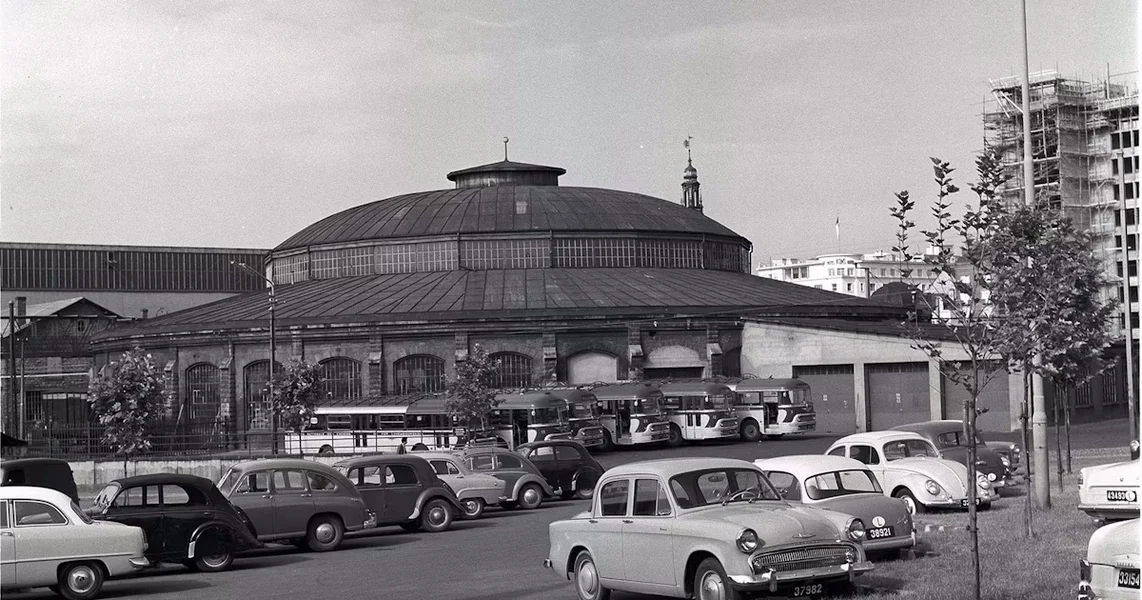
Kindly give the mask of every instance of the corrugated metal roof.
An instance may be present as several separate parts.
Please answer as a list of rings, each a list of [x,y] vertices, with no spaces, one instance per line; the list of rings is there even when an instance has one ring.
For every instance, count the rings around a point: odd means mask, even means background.
[[[277,247],[275,251],[327,244],[403,237],[487,233],[565,231],[648,232],[680,232],[741,238],[736,233],[703,214],[675,203],[636,193],[597,188],[545,186],[503,185],[497,186],[419,192],[390,198],[351,208],[325,218],[293,235]]]
[[[426,272],[316,280],[276,287],[278,325],[500,318],[511,320],[534,317],[611,316],[650,314],[710,313],[787,306],[858,304],[864,299],[741,273],[692,269],[615,268],[586,268]],[[263,326],[268,318],[266,292],[254,292],[115,328],[100,337],[237,327]]]

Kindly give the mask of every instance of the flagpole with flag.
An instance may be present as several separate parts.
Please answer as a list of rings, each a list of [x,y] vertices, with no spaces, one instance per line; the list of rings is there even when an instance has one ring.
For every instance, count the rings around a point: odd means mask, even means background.
[[[839,214],[836,218],[835,225],[836,237],[837,247],[838,253],[840,250],[840,235]]]

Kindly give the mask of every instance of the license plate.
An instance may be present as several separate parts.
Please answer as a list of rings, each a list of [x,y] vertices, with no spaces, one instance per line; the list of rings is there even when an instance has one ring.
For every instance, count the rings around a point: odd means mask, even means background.
[[[967,507],[968,505],[968,499],[965,498],[960,500],[960,506],[963,507]],[[978,506],[981,502],[981,498],[977,497],[975,500],[975,504]]]
[[[822,594],[824,591],[824,584],[809,584],[807,585],[794,586],[790,589],[792,597],[800,597],[818,595]]]
[[[868,530],[868,539],[872,540],[891,537],[894,535],[894,529],[890,526],[878,528]]]
[[[1118,587],[1134,589],[1140,589],[1140,570],[1136,568],[1119,568],[1117,583]]]
[[[1135,501],[1137,497],[1137,493],[1132,490],[1108,490],[1106,493],[1107,500],[1111,502],[1131,502]]]

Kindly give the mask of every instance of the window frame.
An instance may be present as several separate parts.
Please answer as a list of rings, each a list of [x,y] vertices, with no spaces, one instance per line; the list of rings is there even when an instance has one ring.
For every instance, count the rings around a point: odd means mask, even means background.
[[[598,488],[599,492],[598,495],[599,499],[597,505],[596,518],[624,518],[629,516],[632,508],[631,496],[634,488],[631,478],[623,476],[610,479],[602,483]],[[622,514],[605,514],[604,502],[605,496],[604,492],[608,486],[620,483],[626,485],[623,503],[624,507]]]
[[[35,499],[17,498],[11,500],[12,510],[11,521],[12,527],[17,529],[24,528],[53,527],[67,526],[72,524],[70,519],[66,512],[53,504],[47,501]],[[24,503],[37,504],[46,506],[60,515],[65,520],[61,523],[54,522],[50,523],[40,523],[20,524],[17,517],[17,503]]]

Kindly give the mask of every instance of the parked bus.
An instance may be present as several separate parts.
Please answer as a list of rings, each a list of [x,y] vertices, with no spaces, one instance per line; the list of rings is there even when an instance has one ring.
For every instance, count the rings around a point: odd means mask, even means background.
[[[811,390],[809,384],[797,378],[787,379],[746,379],[727,384],[736,394],[734,409],[740,420],[741,437],[747,441],[759,441],[763,435],[776,440],[783,435],[815,431],[816,426],[815,412],[811,400]]]
[[[588,448],[610,449],[605,446],[606,438],[600,419],[600,414],[597,396],[591,392],[579,389],[555,389],[550,392],[563,399],[567,403],[569,424],[573,439]]]
[[[662,411],[662,393],[657,387],[649,383],[604,384],[591,390],[597,397],[600,414],[600,421],[604,429],[605,441],[603,446],[644,444],[668,441],[670,434],[670,430]]]
[[[735,414],[733,406],[734,392],[724,384],[699,381],[666,383],[660,388],[664,398],[665,413],[670,427],[669,446],[676,447],[686,441],[737,438],[739,434],[739,420]]]
[[[521,393],[503,394],[499,395],[500,402],[491,412],[489,417],[490,433],[507,444],[508,448],[514,448],[520,444],[548,439],[568,439],[572,436],[568,416],[568,405],[564,398],[549,391],[530,391]]]
[[[300,437],[294,432],[287,432],[285,439],[285,452],[289,454],[352,454],[386,452],[396,452],[405,437],[406,450],[420,449],[437,450],[454,447],[461,441],[440,398],[429,398],[405,404],[356,403],[351,405],[318,406],[312,422],[302,430]]]

